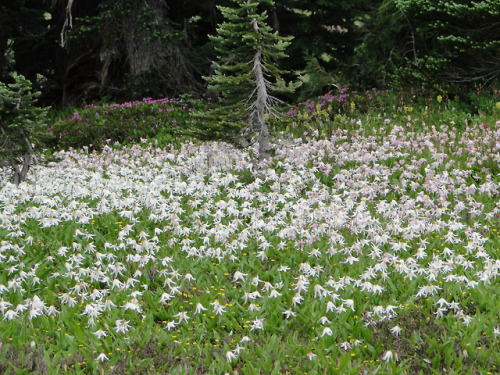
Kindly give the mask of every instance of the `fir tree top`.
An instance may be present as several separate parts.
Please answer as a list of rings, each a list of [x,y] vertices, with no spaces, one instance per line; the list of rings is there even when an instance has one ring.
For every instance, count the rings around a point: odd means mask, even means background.
[[[194,114],[198,135],[204,138],[220,138],[242,145],[241,138],[248,140],[258,133],[259,159],[268,158],[270,146],[266,115],[272,112],[274,99],[270,94],[271,91],[288,90],[281,78],[282,72],[276,62],[281,58],[286,57],[285,50],[290,43],[291,38],[280,37],[266,22],[267,12],[258,10],[264,5],[273,6],[273,0],[232,0],[234,7],[218,7],[224,17],[224,21],[217,27],[217,36],[210,37],[219,56],[214,63],[216,70],[212,76],[203,78],[209,83],[209,89],[217,92],[219,96],[218,104],[208,112]]]
[[[219,93],[221,104],[226,105],[234,104],[248,99],[255,88],[252,75],[252,60],[259,49],[262,54],[262,62],[265,67],[267,77],[273,77],[274,83],[269,85],[269,89],[274,90],[279,88],[276,83],[281,81],[281,71],[276,64],[277,60],[286,57],[285,50],[290,43],[290,38],[280,37],[267,23],[267,11],[259,13],[258,6],[263,5],[273,5],[273,1],[263,0],[231,0],[238,7],[218,7],[224,17],[225,21],[218,26],[217,35],[210,37],[218,54],[218,60],[214,62],[216,69],[214,76],[205,78],[209,84],[209,89]]]

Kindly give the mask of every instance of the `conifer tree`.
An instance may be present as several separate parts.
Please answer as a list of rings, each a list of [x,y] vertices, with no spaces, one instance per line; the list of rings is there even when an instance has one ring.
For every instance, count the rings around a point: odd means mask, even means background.
[[[468,1],[464,0],[444,1],[416,0],[396,0],[395,4],[397,8],[405,17],[411,32],[411,46],[405,67],[396,72],[400,77],[427,84],[440,84],[445,83],[471,86],[478,83],[497,85],[500,78],[500,2],[496,0],[488,0]]]
[[[272,6],[273,0],[232,0],[235,7],[218,7],[225,20],[217,27],[217,35],[211,38],[218,54],[218,60],[214,62],[215,72],[212,76],[203,78],[209,83],[209,89],[218,93],[219,97],[218,103],[208,112],[195,114],[198,133],[205,138],[218,138],[237,143],[253,134],[258,134],[259,152],[259,160],[268,159],[270,150],[269,133],[266,118],[273,113],[273,106],[277,100],[271,95],[271,91],[280,91],[291,90],[290,86],[286,86],[281,78],[282,73],[275,61],[287,56],[284,51],[290,43],[290,38],[281,37],[266,23],[267,12],[259,12],[259,6],[265,5]]]
[[[0,82],[0,167],[11,167],[13,174],[11,178],[11,182],[17,185],[26,180],[28,172],[32,164],[34,151],[32,143],[45,132],[45,121],[48,108],[40,108],[35,106],[39,92],[32,92],[32,83],[23,76],[12,72],[11,77],[12,83],[6,84]]]

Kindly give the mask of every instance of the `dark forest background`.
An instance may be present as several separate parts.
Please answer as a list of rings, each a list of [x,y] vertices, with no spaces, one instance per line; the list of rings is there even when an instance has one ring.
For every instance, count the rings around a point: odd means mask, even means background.
[[[41,104],[56,107],[87,104],[96,101],[127,100],[148,97],[168,97],[188,94],[194,97],[208,97],[207,86],[202,77],[213,74],[214,47],[208,36],[216,33],[217,24],[222,21],[218,6],[228,6],[232,2],[224,0],[3,0],[0,6],[0,81],[9,81],[9,72],[15,71],[27,77],[42,94]],[[298,100],[346,86],[357,89],[382,88],[421,89],[438,87],[450,95],[459,95],[462,91],[482,87],[497,88],[500,71],[500,1],[358,0],[277,0],[269,6],[263,1],[262,8],[267,11],[269,23],[280,35],[294,37],[287,51],[289,58],[280,62],[280,67],[287,72],[286,79],[303,83],[292,98]]]

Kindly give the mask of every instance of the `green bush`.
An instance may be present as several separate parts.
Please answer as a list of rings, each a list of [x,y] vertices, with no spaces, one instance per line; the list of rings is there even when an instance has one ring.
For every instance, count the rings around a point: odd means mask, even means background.
[[[31,82],[23,76],[13,72],[10,76],[14,82],[7,84],[0,82],[0,162],[3,167],[10,167],[13,172],[11,179],[13,183],[18,184],[26,179],[27,174],[31,165],[34,151],[34,143],[37,142],[45,127],[45,120],[47,113],[47,108],[40,108],[35,106],[36,98],[41,94],[38,92],[33,92]]]
[[[496,124],[500,110],[500,92],[492,90],[486,90],[479,86],[473,91],[464,91],[457,95],[452,94],[449,87],[442,88],[437,86],[431,89],[423,87],[409,90],[379,90],[374,88],[363,92],[359,92],[345,88],[299,103],[290,109],[283,110],[278,118],[271,118],[272,129],[276,132],[290,133],[297,137],[304,138],[306,134],[316,133],[320,136],[327,136],[335,129],[339,128],[351,130],[357,122],[375,114],[381,124],[393,121],[408,121],[408,117],[420,119],[420,123],[434,124],[451,123],[461,126],[465,125],[465,120]]]
[[[170,98],[158,99],[145,98],[141,101],[136,101],[119,104],[112,104],[99,106],[95,105],[90,105],[79,111],[74,112],[73,116],[56,122],[47,129],[48,134],[53,136],[50,146],[57,149],[70,148],[80,148],[86,145],[95,150],[101,150],[104,145],[110,142],[128,143],[135,142],[145,138],[151,138],[161,134],[165,137],[166,133],[175,136],[183,133],[186,128],[186,121],[195,101],[181,98],[168,99]]]

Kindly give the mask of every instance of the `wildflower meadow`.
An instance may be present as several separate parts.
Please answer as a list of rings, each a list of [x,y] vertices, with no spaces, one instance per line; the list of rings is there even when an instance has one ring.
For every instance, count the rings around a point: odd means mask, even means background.
[[[407,109],[396,115],[333,116],[340,122],[333,125],[315,104],[300,118],[309,126],[290,125],[300,136],[284,131],[274,138],[272,158],[256,163],[256,148],[238,149],[221,142],[201,142],[188,139],[170,145],[151,138],[129,145],[109,142],[98,152],[84,148],[59,150],[33,168],[28,180],[16,186],[3,181],[0,191],[0,373],[223,374],[474,374],[499,373],[500,361],[499,239],[500,223],[500,122],[459,119],[428,122]],[[358,103],[348,102],[347,108],[355,110]]]

